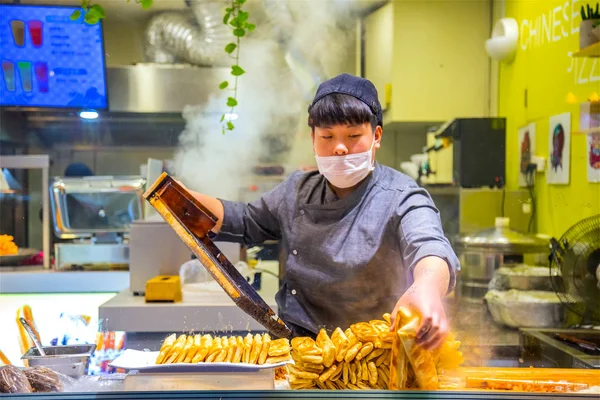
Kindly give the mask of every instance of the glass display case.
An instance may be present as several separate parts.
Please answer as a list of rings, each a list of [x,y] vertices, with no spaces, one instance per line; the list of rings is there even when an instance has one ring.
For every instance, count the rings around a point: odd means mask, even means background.
[[[326,399],[333,398],[356,399],[424,399],[445,400],[478,399],[503,400],[544,400],[593,399],[595,395],[590,395],[532,394],[522,395],[514,393],[496,393],[450,392],[413,392],[409,391],[393,392],[370,391],[366,392],[341,392],[335,393],[319,391],[255,391],[234,390],[230,391],[186,391],[154,392],[150,391],[138,392],[98,393],[64,393],[59,396],[52,394],[37,393],[26,395],[11,395],[11,399],[29,399],[33,398],[46,399],[56,399],[101,400],[118,399],[127,400],[155,398],[166,399],[237,399],[241,398],[250,399]]]
[[[129,235],[132,222],[143,218],[141,195],[146,182],[142,177],[122,176],[92,176],[90,177],[55,177],[50,185],[53,229],[58,240],[54,247],[56,269],[89,270],[127,270],[129,262]]]
[[[2,155],[0,159],[0,204],[5,213],[11,213],[3,222],[2,229],[10,229],[9,234],[17,234],[18,245],[15,252],[4,253],[0,251],[0,265],[9,266],[15,266],[25,260],[30,260],[40,253],[41,259],[36,263],[43,264],[44,268],[50,268],[50,217],[48,185],[49,181],[49,169],[50,163],[48,155]],[[24,170],[41,170],[41,190],[38,188],[41,199],[39,208],[42,221],[42,248],[37,250],[29,247],[22,247],[29,244],[29,238],[24,235],[23,222],[29,221],[27,208],[30,202],[26,201],[31,199],[28,192],[13,177],[10,171]],[[10,241],[14,242],[14,237],[10,235]],[[12,221],[12,225],[5,225]],[[20,221],[15,219],[20,216]]]
[[[599,399],[600,389],[600,78],[596,63],[600,54],[598,6],[573,0],[411,1],[348,0],[204,1],[99,0],[41,6],[34,0],[0,4],[0,91],[16,101],[0,107],[0,398],[98,399],[349,398],[465,399]],[[307,109],[319,84],[343,73],[367,79],[360,88],[372,94],[369,100],[339,92],[357,102],[365,121],[356,125],[340,104],[334,104],[325,126],[307,127]],[[343,189],[332,184],[322,163],[347,155],[346,176],[355,175],[349,164],[367,155],[376,161],[356,166],[364,180]],[[421,315],[438,304],[434,332],[447,321],[449,334],[432,350],[418,342]],[[424,273],[427,283],[413,300],[416,264],[429,257],[450,267]],[[406,226],[416,211],[427,215],[407,230],[421,230],[422,240],[409,244]],[[361,313],[369,318],[333,328],[344,307],[349,319]],[[19,321],[24,317],[43,346],[40,352]],[[299,187],[313,180],[321,182],[307,196],[307,208]],[[390,314],[402,298],[406,301],[393,331]],[[288,201],[269,202],[266,194],[282,192]],[[356,204],[377,190],[384,194],[371,201]],[[455,286],[446,291],[446,270]],[[317,154],[321,142],[331,154]],[[374,219],[385,214],[385,227]],[[297,278],[308,270],[315,277]]]

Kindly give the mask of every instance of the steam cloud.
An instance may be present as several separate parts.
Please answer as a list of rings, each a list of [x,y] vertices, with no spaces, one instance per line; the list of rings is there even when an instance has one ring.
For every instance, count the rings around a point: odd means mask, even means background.
[[[187,125],[180,136],[180,145],[176,153],[173,166],[175,174],[190,188],[212,196],[233,200],[240,200],[240,188],[249,185],[253,166],[262,163],[277,163],[292,171],[301,165],[314,164],[311,140],[306,122],[308,98],[313,95],[319,80],[327,79],[341,72],[354,72],[354,55],[355,19],[352,15],[353,1],[276,0],[279,4],[276,10],[269,8],[269,1],[249,3],[251,15],[259,18],[256,31],[249,37],[245,38],[241,47],[240,64],[247,72],[239,80],[238,96],[239,104],[235,112],[239,117],[234,123],[237,129],[221,134],[220,115],[205,113],[207,109],[215,109],[224,104],[227,93],[216,90],[208,105],[188,106],[182,112]],[[287,6],[288,13],[281,15],[282,5]],[[292,64],[288,63],[292,50],[294,55]],[[287,55],[281,48],[291,49]]]

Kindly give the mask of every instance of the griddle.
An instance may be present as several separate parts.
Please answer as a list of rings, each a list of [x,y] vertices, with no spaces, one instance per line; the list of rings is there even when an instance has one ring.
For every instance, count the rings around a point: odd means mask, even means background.
[[[211,240],[209,233],[219,220],[214,215],[186,190],[171,177],[164,172],[143,196],[151,204],[170,226],[235,303],[240,308],[247,314],[266,328],[271,335],[281,338],[287,338],[291,336],[291,331],[267,304]]]

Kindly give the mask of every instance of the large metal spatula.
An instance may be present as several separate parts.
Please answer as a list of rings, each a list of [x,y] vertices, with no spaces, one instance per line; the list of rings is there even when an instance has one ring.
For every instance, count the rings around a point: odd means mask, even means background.
[[[172,228],[235,303],[239,307],[268,330],[271,335],[278,337],[291,337],[291,331],[258,294],[218,248],[209,237],[209,232],[217,224],[217,218],[181,186],[167,174],[163,173],[150,189],[143,195]]]

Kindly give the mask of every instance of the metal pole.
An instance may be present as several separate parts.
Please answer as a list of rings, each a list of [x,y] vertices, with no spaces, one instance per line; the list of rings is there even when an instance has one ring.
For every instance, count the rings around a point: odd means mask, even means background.
[[[49,194],[49,167],[42,168],[42,198],[43,220],[43,264],[46,269],[50,268],[50,237]]]

